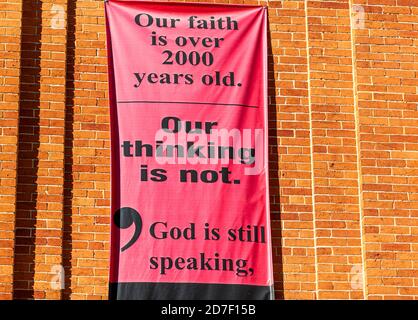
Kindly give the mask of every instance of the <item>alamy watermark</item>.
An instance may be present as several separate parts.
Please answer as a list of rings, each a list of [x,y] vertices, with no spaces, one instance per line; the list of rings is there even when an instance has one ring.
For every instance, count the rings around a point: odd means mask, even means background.
[[[50,11],[52,15],[51,22],[51,28],[54,29],[65,29],[65,23],[66,19],[65,10],[64,6],[55,4],[51,7]]]

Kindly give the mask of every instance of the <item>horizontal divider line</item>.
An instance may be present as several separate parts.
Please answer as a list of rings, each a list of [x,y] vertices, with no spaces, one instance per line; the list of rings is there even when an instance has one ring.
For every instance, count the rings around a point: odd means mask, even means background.
[[[165,104],[181,104],[200,105],[210,105],[231,106],[237,106],[251,108],[259,108],[256,106],[254,106],[242,104],[225,103],[205,102],[197,102],[169,101],[148,101],[141,100],[137,101],[119,101],[116,103],[125,104],[136,103],[140,103],[145,104],[143,103],[158,104],[158,103]]]

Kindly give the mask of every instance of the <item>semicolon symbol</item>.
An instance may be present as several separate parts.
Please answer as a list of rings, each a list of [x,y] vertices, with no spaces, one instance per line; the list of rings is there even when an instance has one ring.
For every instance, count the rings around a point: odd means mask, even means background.
[[[128,243],[121,248],[121,252],[125,251],[135,243],[139,237],[141,233],[142,229],[142,219],[139,213],[134,209],[129,207],[125,207],[117,210],[114,215],[114,222],[117,227],[121,229],[126,229],[130,227],[134,224],[135,228],[134,234]]]

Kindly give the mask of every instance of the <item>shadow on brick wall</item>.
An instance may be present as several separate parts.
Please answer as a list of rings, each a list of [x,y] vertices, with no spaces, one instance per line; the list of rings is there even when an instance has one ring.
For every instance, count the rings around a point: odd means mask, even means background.
[[[14,268],[13,273],[13,299],[32,299],[34,295],[35,241],[37,211],[44,209],[37,206],[37,178],[40,137],[40,120],[39,116],[40,110],[40,54],[42,25],[41,12],[42,0],[22,0],[22,9],[21,56],[19,95],[19,125],[17,171],[15,230]]]
[[[47,209],[39,207],[36,181],[38,174],[40,135],[40,67],[42,22],[42,0],[23,0],[21,44],[21,70],[19,94],[19,126],[17,172],[17,183],[15,229],[15,243],[13,281],[13,299],[24,299],[43,298],[34,292],[35,250],[37,210]],[[65,131],[65,165],[64,188],[64,214],[63,225],[62,262],[65,272],[65,288],[61,294],[63,299],[69,299],[71,295],[71,258],[72,246],[71,241],[72,227],[72,196],[73,180],[72,167],[73,163],[72,152],[73,138],[74,72],[75,38],[75,14],[76,0],[68,0],[67,53]]]
[[[74,104],[74,83],[75,61],[75,48],[76,14],[76,0],[68,0],[67,9],[67,31],[66,60],[65,111],[64,161],[64,204],[63,227],[62,258],[62,262],[65,273],[65,287],[61,294],[61,298],[65,300],[70,300],[72,291],[71,288],[72,266],[72,231],[73,184],[73,140]]]
[[[277,241],[274,240],[279,238],[279,244],[281,238],[280,207],[278,203],[280,188],[279,182],[278,151],[277,111],[276,92],[276,86],[274,74],[274,61],[271,43],[271,37],[270,24],[268,23],[268,92],[269,103],[268,108],[268,120],[269,154],[269,183],[271,222],[273,244],[272,248],[274,279],[275,299],[284,299],[283,292],[283,275],[282,252],[281,245],[277,245]]]

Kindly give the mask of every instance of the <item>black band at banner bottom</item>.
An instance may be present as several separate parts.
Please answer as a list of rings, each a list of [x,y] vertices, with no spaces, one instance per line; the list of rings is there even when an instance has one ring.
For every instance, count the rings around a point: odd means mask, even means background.
[[[271,287],[267,286],[240,285],[232,284],[213,284],[191,283],[138,283],[131,282],[127,283],[110,283],[109,288],[109,299],[112,300],[273,300],[273,291]]]

